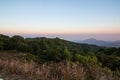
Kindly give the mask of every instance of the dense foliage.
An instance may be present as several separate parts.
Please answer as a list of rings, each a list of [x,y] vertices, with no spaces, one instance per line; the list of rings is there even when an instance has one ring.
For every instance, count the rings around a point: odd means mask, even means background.
[[[8,51],[15,52],[13,51],[20,52],[28,52],[33,54],[39,56],[40,59],[56,61],[67,60],[74,60],[75,54],[83,54],[83,55],[88,53],[92,51],[93,52],[95,53],[96,52],[101,48],[94,45],[81,44],[68,41],[57,38],[57,37],[52,39],[52,38],[39,37],[37,38],[28,38],[24,39],[24,38],[20,36],[16,36],[16,35],[11,37],[4,35],[1,34],[0,37],[0,50],[3,51]]]
[[[38,61],[39,62],[53,61],[55,62],[66,61],[71,61],[75,62],[77,61],[84,64],[85,65],[92,65],[102,67],[108,70],[112,70],[114,74],[116,74],[120,76],[120,67],[119,69],[120,63],[120,48],[112,48],[99,47],[95,45],[91,45],[85,44],[76,43],[64,40],[61,39],[57,37],[55,38],[47,38],[43,37],[31,38],[24,38],[20,36],[16,35],[11,37],[4,35],[0,34],[0,51],[3,52],[26,52],[31,53],[28,55],[28,59],[33,59]]]

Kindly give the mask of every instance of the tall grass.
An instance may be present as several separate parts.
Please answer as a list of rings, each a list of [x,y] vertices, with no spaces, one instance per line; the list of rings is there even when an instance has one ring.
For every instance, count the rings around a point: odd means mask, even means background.
[[[77,64],[72,63],[68,62],[66,63],[62,62],[58,63],[53,63],[45,64],[47,63],[39,65],[32,61],[30,62],[22,62],[18,60],[1,60],[0,58],[0,64],[1,72],[12,74],[22,75],[27,78],[29,79],[36,80],[85,80],[85,73],[84,68]]]
[[[92,65],[88,65],[84,66],[82,63],[76,62],[70,62],[64,61],[56,63],[54,62],[48,62],[41,64],[39,64],[33,61],[27,61],[24,56],[24,54],[0,54],[0,75],[2,75],[3,79],[6,80],[114,80],[109,74],[105,73],[105,70],[98,67],[96,67]],[[119,80],[119,78],[115,78],[117,79]]]
[[[50,63],[39,64],[33,61],[28,61],[24,59],[24,60],[18,57],[21,57],[19,56],[23,57],[19,54],[18,55],[16,54],[0,54],[0,69],[1,73],[6,73],[12,75],[17,75],[24,76],[24,78],[30,80],[28,79],[33,80],[83,80],[85,79],[85,75],[86,73],[84,68],[80,65],[75,63],[69,62],[61,62],[57,63],[49,62]],[[8,80],[14,80],[10,76]]]

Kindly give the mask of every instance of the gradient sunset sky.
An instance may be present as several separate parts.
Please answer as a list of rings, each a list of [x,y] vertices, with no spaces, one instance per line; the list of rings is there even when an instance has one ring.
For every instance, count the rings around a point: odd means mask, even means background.
[[[93,38],[104,40],[120,40],[120,0],[0,0],[0,34],[15,35],[21,35],[27,37],[41,36],[52,37],[58,37],[70,40],[82,39]]]

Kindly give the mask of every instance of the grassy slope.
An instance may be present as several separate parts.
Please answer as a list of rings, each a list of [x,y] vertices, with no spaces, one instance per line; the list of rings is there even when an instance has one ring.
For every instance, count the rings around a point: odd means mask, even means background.
[[[77,63],[63,61],[58,63],[49,62],[41,64],[39,64],[33,61],[26,60],[26,54],[20,53],[22,54],[18,53],[15,54],[11,53],[0,53],[0,77],[4,79],[5,80],[62,80],[60,79],[65,80],[114,80],[109,73],[107,73],[102,69],[96,66],[88,65],[84,65],[81,63],[79,63],[75,62]]]

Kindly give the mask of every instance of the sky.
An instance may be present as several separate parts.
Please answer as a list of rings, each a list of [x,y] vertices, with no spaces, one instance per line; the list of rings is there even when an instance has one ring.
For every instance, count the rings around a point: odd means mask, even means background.
[[[15,35],[21,35],[27,37],[43,36],[48,37],[58,37],[70,40],[85,39],[90,38],[94,38],[104,40],[120,40],[120,0],[0,0],[0,34]]]

